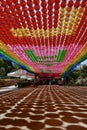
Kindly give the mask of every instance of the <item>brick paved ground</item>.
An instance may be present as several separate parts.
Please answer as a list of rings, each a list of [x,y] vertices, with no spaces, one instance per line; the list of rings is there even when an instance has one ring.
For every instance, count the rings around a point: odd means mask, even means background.
[[[53,85],[51,86],[43,85],[45,86],[39,86],[35,88],[33,87],[20,89],[7,93],[4,94],[0,96],[0,130],[87,130],[87,87],[66,87]]]

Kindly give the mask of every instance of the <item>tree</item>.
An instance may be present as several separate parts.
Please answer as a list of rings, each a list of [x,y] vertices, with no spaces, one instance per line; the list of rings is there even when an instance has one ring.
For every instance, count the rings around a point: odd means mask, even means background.
[[[87,65],[83,65],[80,71],[80,77],[85,78],[87,78]]]
[[[13,63],[3,59],[0,59],[0,76],[3,77],[1,76],[6,76],[7,74],[8,73],[12,71],[14,71],[20,68],[18,65],[13,64]]]
[[[80,69],[71,71],[67,76],[66,79],[67,83],[71,83],[69,82],[73,81],[74,83],[78,80],[76,79],[82,78],[83,79],[87,78],[87,65],[83,65]],[[74,80],[72,80],[72,79],[73,79]]]

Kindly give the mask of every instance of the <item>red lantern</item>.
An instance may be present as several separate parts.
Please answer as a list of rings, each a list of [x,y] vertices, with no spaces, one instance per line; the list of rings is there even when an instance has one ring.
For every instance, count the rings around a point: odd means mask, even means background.
[[[43,3],[41,3],[42,7],[46,7],[46,1],[44,0],[40,1]]]
[[[76,1],[74,5],[74,7],[78,8],[80,4],[80,2],[81,1],[77,0]]]
[[[32,5],[32,0],[27,0],[27,4],[30,8]]]
[[[42,29],[42,25],[39,23],[38,22],[39,29]]]
[[[7,3],[8,5],[12,5],[13,0],[8,0]]]
[[[39,4],[39,0],[34,0],[35,5],[36,4]]]
[[[68,3],[68,7],[72,7],[73,5],[73,0],[70,0]]]
[[[21,4],[24,8],[26,6],[26,2],[23,0],[21,2]]]
[[[5,8],[5,11],[8,15],[10,12],[9,8]]]
[[[49,25],[51,24],[52,26],[52,20],[50,20],[48,21]]]
[[[35,13],[34,15],[34,12],[30,12],[31,17],[34,17]]]
[[[47,12],[47,9],[46,8],[42,8],[42,12],[45,13]]]
[[[44,12],[42,15],[43,18],[47,16],[46,12],[45,14]]]
[[[36,5],[34,6],[35,10],[39,10],[40,8],[40,6],[38,5]]]
[[[47,28],[47,24],[44,24],[44,30],[48,29]]]
[[[44,17],[43,20],[45,23],[47,21],[47,17]]]
[[[36,24],[35,26],[34,24],[33,27],[36,31],[37,27]]]
[[[5,6],[7,5],[5,1],[4,1],[1,3],[3,7],[7,7]]]
[[[49,11],[53,10],[52,9],[52,5],[49,5],[48,8]]]
[[[30,24],[28,24],[28,28],[31,29],[32,29],[32,25]]]
[[[57,5],[55,5],[55,10],[56,12],[59,11],[59,4]]]
[[[48,13],[49,17],[52,17],[52,11],[49,11]]]
[[[54,1],[58,4],[60,1],[61,0],[56,0]]]
[[[59,11],[60,10],[55,10],[54,13],[56,15],[58,15]]]
[[[33,12],[34,10],[35,9],[31,6],[30,8],[29,6],[29,12]]]
[[[15,8],[15,6],[10,6],[10,10],[13,12]]]
[[[62,0],[61,7],[64,8],[66,7],[66,0]]]
[[[85,7],[86,5],[86,1],[83,0],[81,4],[81,7]]]
[[[58,21],[58,15],[55,15],[54,18],[55,21]]]
[[[15,7],[16,9],[20,9],[21,4],[20,6],[20,4],[16,4]]]
[[[36,16],[39,17],[41,16],[41,14],[39,10],[37,13],[36,11]]]
[[[48,4],[52,5],[55,1],[56,0],[48,0]]]
[[[17,4],[18,2],[18,0],[14,0],[13,2]]]

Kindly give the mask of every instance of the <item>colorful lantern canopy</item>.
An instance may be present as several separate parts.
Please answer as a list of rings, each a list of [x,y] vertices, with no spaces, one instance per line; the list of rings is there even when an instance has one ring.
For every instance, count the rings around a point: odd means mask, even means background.
[[[87,59],[87,1],[85,0],[80,0],[82,1],[76,0],[21,0],[4,0],[6,1],[1,0],[0,3],[0,57],[2,57],[6,59],[14,62],[18,64],[28,71],[33,72],[38,74],[53,77],[51,76],[57,77],[61,76],[64,77],[80,63],[84,60]]]

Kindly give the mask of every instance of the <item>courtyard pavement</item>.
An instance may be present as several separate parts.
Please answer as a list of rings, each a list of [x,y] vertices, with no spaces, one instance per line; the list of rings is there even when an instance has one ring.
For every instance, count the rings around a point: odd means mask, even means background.
[[[49,85],[44,85],[36,87],[31,87],[19,89],[0,95],[0,130],[87,130],[87,88],[86,86],[82,87],[81,86],[77,87],[78,86],[71,87],[67,86]]]

